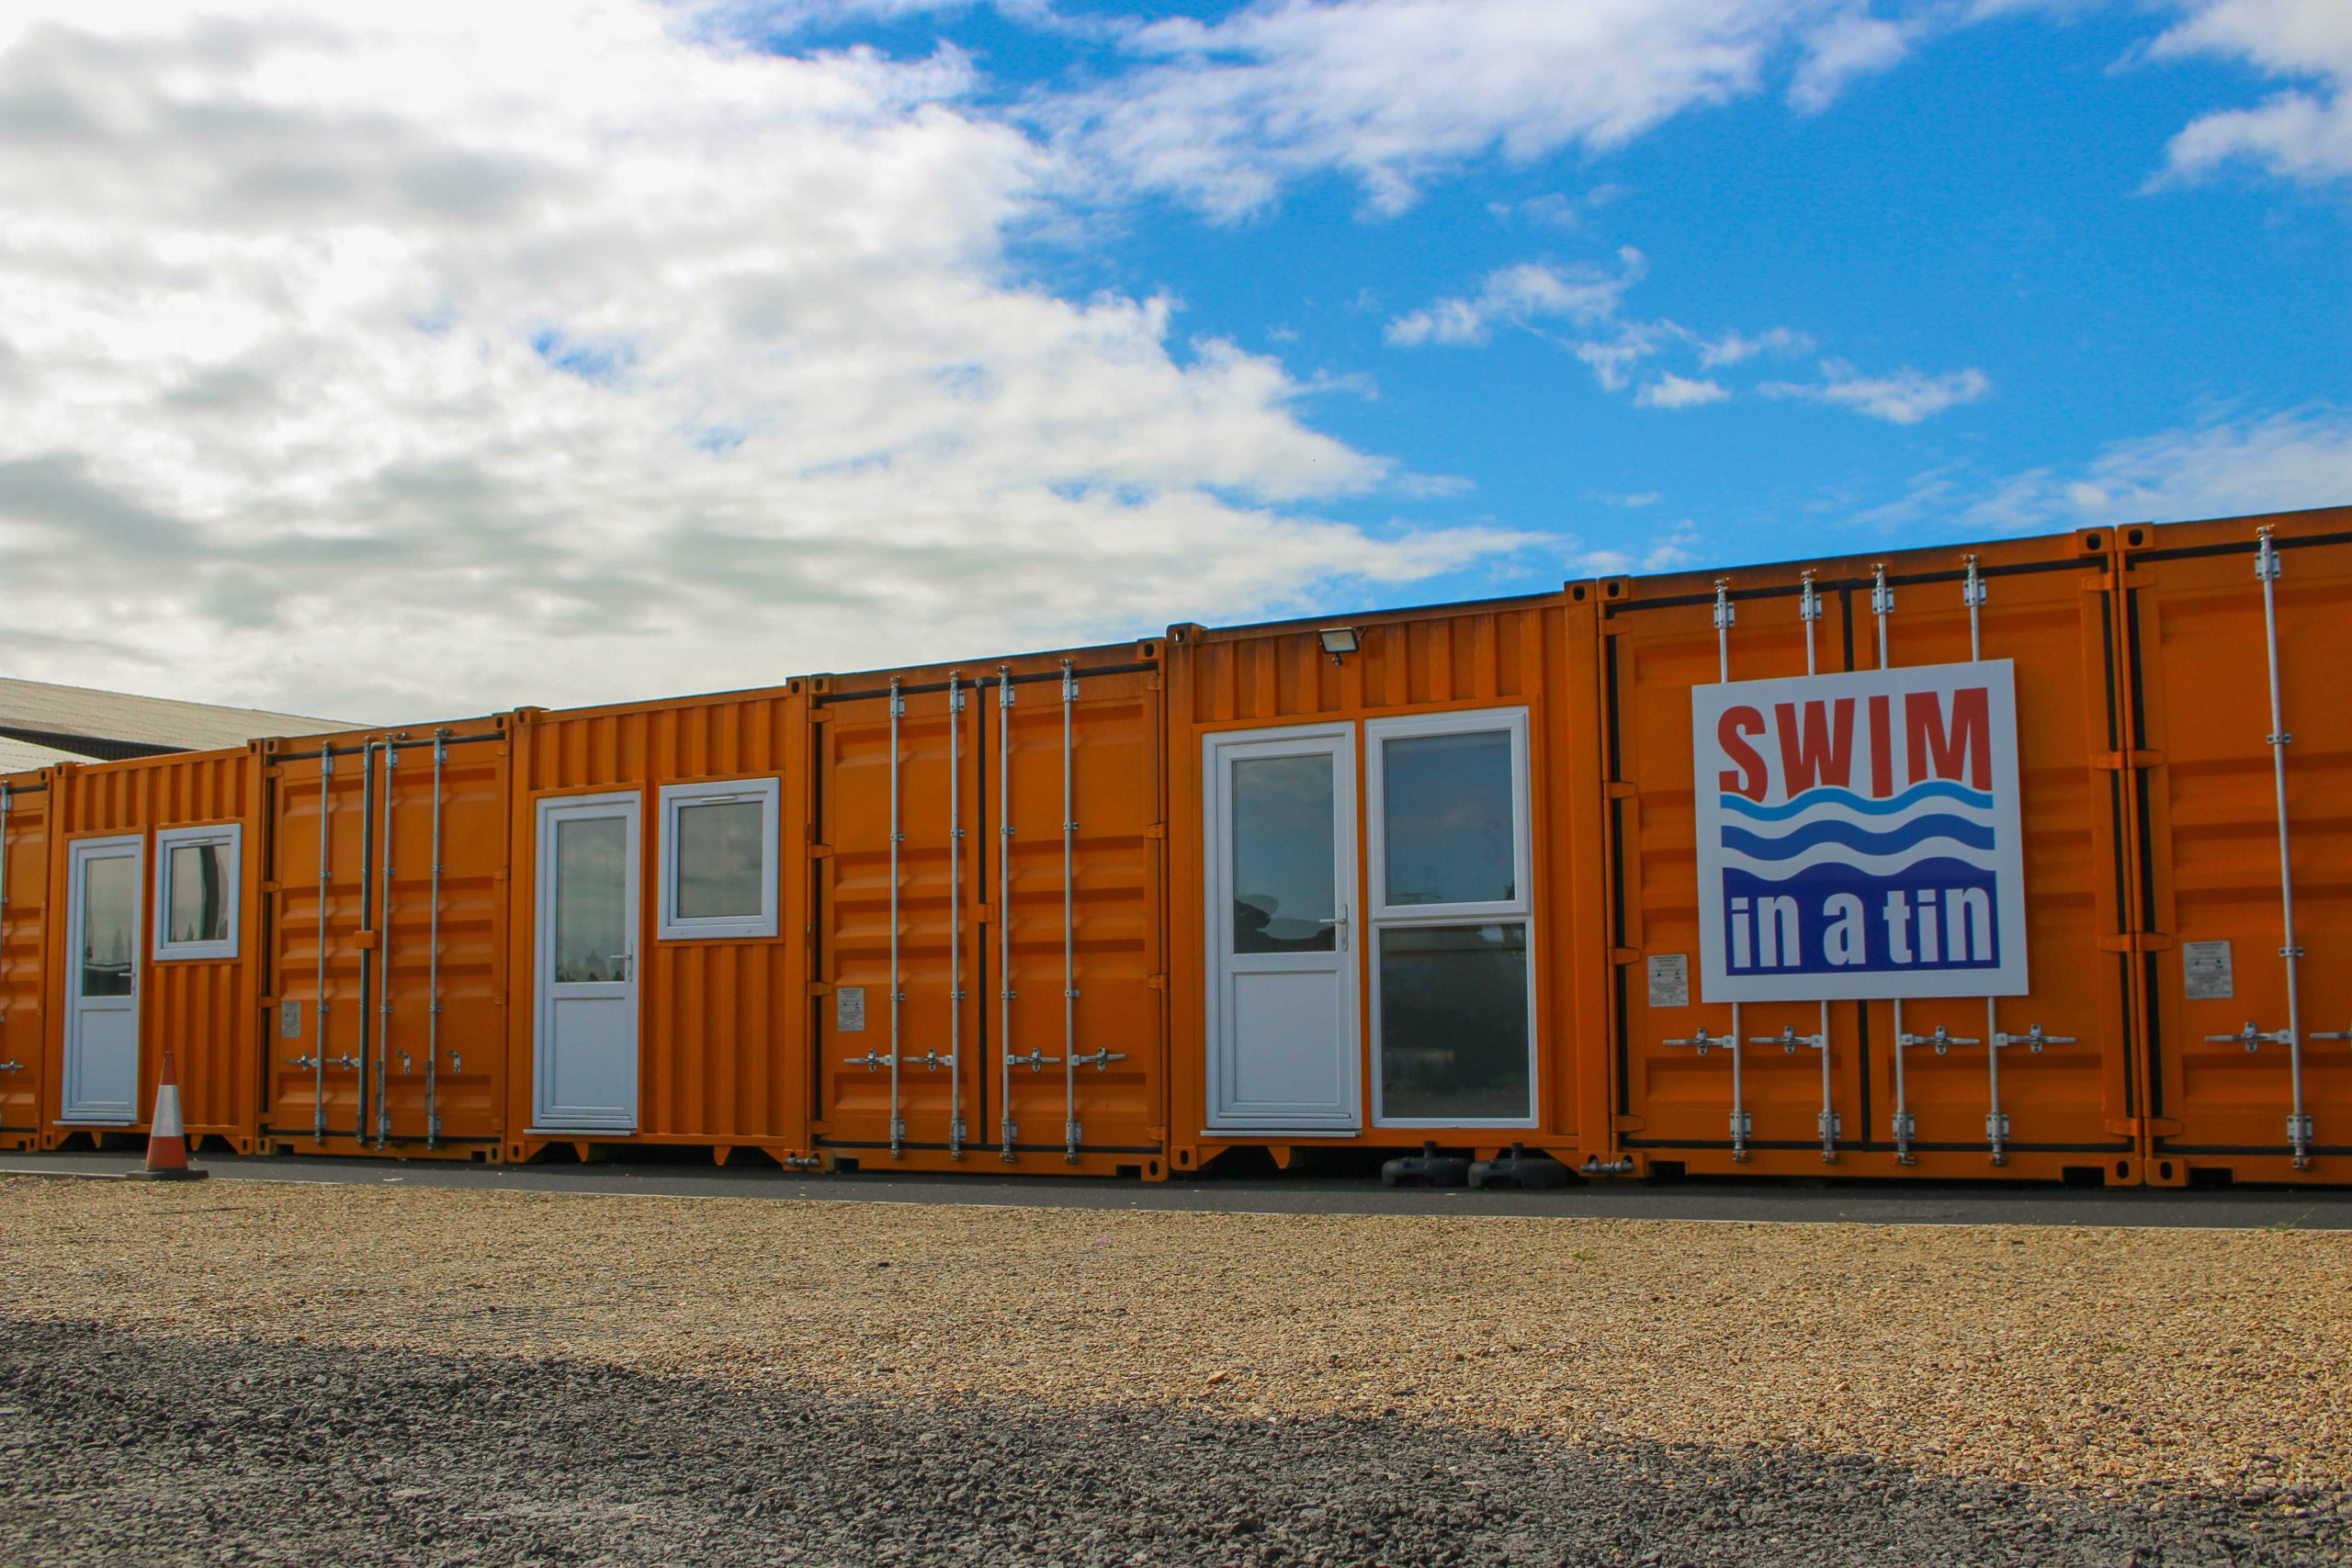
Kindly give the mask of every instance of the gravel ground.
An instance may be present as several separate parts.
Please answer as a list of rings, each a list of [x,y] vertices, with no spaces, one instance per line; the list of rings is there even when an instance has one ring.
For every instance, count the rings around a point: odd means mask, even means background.
[[[2352,1236],[2303,1234],[1720,1225],[1584,1220],[1114,1213],[225,1184],[177,1189],[19,1178],[0,1185],[0,1562],[583,1563],[948,1561],[1032,1563],[2352,1562]]]

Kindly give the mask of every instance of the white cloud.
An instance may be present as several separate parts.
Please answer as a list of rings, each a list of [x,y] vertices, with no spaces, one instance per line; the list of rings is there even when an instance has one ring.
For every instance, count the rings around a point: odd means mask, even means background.
[[[1818,383],[1770,382],[1758,389],[1767,396],[1804,400],[1850,408],[1868,416],[1899,424],[1911,425],[1955,406],[1977,400],[1990,392],[1991,381],[1980,369],[1970,367],[1940,375],[1927,375],[1906,367],[1886,376],[1866,376],[1842,361],[1830,360],[1822,364],[1823,380]]]
[[[1713,340],[1694,341],[1700,365],[1709,368],[1736,365],[1763,354],[1782,355],[1808,353],[1814,346],[1814,340],[1806,334],[1778,326],[1750,338],[1734,331]]]
[[[1586,549],[1572,555],[1572,569],[1579,575],[1605,577],[1638,572],[1650,573],[1671,571],[1695,565],[1699,559],[1698,547],[1702,542],[1697,526],[1688,518],[1675,524],[1644,547],[1603,547]]]
[[[1688,378],[1668,372],[1660,375],[1642,387],[1635,399],[1637,406],[1673,409],[1689,408],[1723,400],[1730,397],[1731,393],[1715,380]]]
[[[1789,89],[1790,101],[1809,113],[1827,108],[1846,85],[1858,76],[1890,70],[1909,54],[1918,24],[1894,21],[1859,10],[1836,17],[1812,32],[1806,42],[1806,54]]]
[[[1261,0],[1214,24],[1179,17],[1136,28],[1128,44],[1153,62],[1091,95],[1047,107],[1064,130],[1105,162],[1121,183],[1171,193],[1228,220],[1270,203],[1286,181],[1328,169],[1357,179],[1379,211],[1408,207],[1426,179],[1490,155],[1522,164],[1569,148],[1595,153],[1623,145],[1668,118],[1757,92],[1782,54],[1811,49],[1802,96],[1815,106],[1847,75],[1892,62],[1891,46],[1866,26],[1868,6],[1854,0]]]
[[[2313,90],[2290,89],[2255,107],[2226,110],[2199,118],[2176,136],[2168,147],[2168,170],[2179,177],[2197,177],[2233,161],[2245,159],[2281,177],[2315,182],[2352,176],[2352,6],[2342,0],[2176,0],[2190,14],[2154,42],[2150,52],[2158,58],[2206,55],[2242,61],[2266,73],[2312,84]]]
[[[2025,533],[2135,521],[2200,519],[2340,504],[2352,496],[2352,414],[2319,408],[2248,420],[2222,420],[2109,445],[2079,468],[2040,468],[2016,476],[1967,501],[1951,476],[1930,476],[1936,510],[1949,510],[1970,530]]]
[[[1524,325],[1553,318],[1589,326],[1614,317],[1624,291],[1641,277],[1646,265],[1640,252],[1628,246],[1619,252],[1620,271],[1614,276],[1590,268],[1566,270],[1544,264],[1522,264],[1491,272],[1475,297],[1442,299],[1422,309],[1390,321],[1385,333],[1388,342],[1404,347],[1430,344],[1461,345],[1485,343],[1498,322]]]
[[[1005,241],[1047,217],[1055,156],[1017,132],[956,111],[970,69],[955,54],[898,64],[864,53],[792,60],[681,37],[682,13],[624,0],[543,6],[428,0],[356,13],[340,4],[105,6],[46,0],[0,23],[0,516],[17,672],[363,717],[741,685],[810,668],[841,669],[1306,607],[1349,583],[1410,581],[1520,545],[1500,530],[1374,531],[1316,520],[1314,503],[1396,481],[1388,464],[1315,432],[1295,416],[1304,386],[1271,358],[1179,337],[1166,299],[1060,299],[1011,274]]]

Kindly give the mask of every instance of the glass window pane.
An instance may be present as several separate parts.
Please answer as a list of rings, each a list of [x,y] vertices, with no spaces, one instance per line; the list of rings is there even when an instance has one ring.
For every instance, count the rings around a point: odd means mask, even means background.
[[[1328,755],[1236,759],[1231,770],[1233,932],[1235,953],[1335,952],[1336,928],[1325,922],[1336,917],[1333,760]]]
[[[1523,922],[1429,929],[1387,929],[1380,931],[1382,1112],[1389,1118],[1446,1120],[1524,1119],[1532,1112],[1529,1035],[1527,926]]]
[[[1386,903],[1394,906],[1510,901],[1517,897],[1511,770],[1511,735],[1507,730],[1387,739],[1382,747]]]
[[[618,817],[559,820],[556,826],[557,889],[553,979],[558,982],[615,981],[625,977],[626,884],[624,854],[628,825]]]
[[[87,860],[84,868],[81,995],[86,998],[130,996],[139,874],[133,858],[119,855]]]
[[[230,937],[228,902],[232,871],[226,843],[177,844],[171,848],[166,870],[166,941],[173,943],[225,942]]]
[[[680,805],[674,818],[675,917],[682,919],[761,916],[763,902],[763,805],[756,800]]]

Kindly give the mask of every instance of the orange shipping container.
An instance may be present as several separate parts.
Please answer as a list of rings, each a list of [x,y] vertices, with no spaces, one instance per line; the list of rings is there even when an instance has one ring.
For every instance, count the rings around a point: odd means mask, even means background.
[[[50,1007],[43,1145],[143,1130],[153,1111],[164,1050],[175,1054],[183,1121],[191,1140],[218,1137],[241,1152],[251,1152],[255,1121],[254,1057],[258,989],[260,859],[251,829],[258,818],[263,765],[252,748],[60,767],[50,773],[50,883],[64,894],[59,918],[49,922],[47,987]]]
[[[2133,795],[2142,828],[2137,872],[2143,942],[2138,973],[2151,1100],[2151,1178],[2173,1185],[2209,1176],[2267,1181],[2352,1181],[2352,716],[2335,685],[2345,668],[2346,604],[2352,601],[2352,507],[2124,531],[2124,645],[2130,678]]]
[[[0,1152],[32,1149],[39,1142],[47,1044],[46,931],[49,895],[49,780],[46,773],[0,779]]]
[[[1148,643],[810,680],[811,719],[816,733],[815,844],[818,1145],[840,1166],[1166,1176],[1165,1043],[1159,644]]]
[[[733,1149],[755,1146],[786,1162],[807,1158],[805,802],[808,782],[807,719],[800,682],[779,688],[582,710],[518,713],[511,959],[518,984],[509,1027],[510,1157],[526,1158],[550,1145],[623,1143],[709,1145],[723,1161]]]
[[[1601,583],[1603,724],[1609,778],[1619,1146],[1653,1168],[1791,1174],[2054,1177],[2079,1171],[2114,1184],[2139,1180],[2137,1090],[2132,1069],[2125,806],[2118,770],[2110,538],[2093,529],[2082,535],[1738,571],[1720,580],[1702,573]],[[1705,995],[1702,981],[1693,691],[1717,683],[1983,660],[2014,665],[2028,995],[1863,1000],[1773,999],[1734,1007]]]
[[[1577,1004],[1600,985],[1598,761],[1590,724],[1592,624],[1580,588],[1536,598],[1228,630],[1171,629],[1168,773],[1171,852],[1172,1128],[1180,1170],[1236,1147],[1268,1147],[1285,1165],[1298,1147],[1527,1145],[1570,1159],[1598,1151],[1607,1137],[1600,1041],[1586,1032],[1606,1015]]]
[[[262,742],[269,767],[266,939],[270,957],[261,1022],[266,1142],[275,1150],[495,1158],[504,1129],[509,737],[504,717]]]

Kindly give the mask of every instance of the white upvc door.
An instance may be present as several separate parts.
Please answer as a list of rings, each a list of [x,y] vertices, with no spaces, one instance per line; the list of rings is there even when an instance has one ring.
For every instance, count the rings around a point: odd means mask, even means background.
[[[533,1132],[634,1132],[638,1122],[639,1045],[638,968],[640,802],[637,793],[547,798],[538,804]]]
[[[1352,727],[1341,725],[1210,735],[1204,739],[1208,969],[1208,1131],[1285,1132],[1328,1135],[1353,1133],[1363,1125],[1357,998],[1355,740]]]
[[[117,1124],[136,1121],[139,1081],[139,946],[143,840],[136,835],[74,842],[69,849],[69,948],[62,1121]]]

